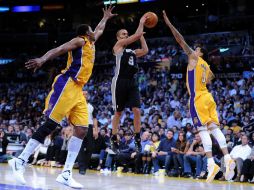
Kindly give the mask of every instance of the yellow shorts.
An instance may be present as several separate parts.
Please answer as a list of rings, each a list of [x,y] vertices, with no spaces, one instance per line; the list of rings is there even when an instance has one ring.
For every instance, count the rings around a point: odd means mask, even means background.
[[[199,127],[203,126],[208,125],[211,123],[215,123],[215,124],[219,125],[219,121],[217,112],[216,108],[216,104],[211,94],[210,93],[206,93],[201,95],[198,97],[191,97],[190,100],[190,111],[193,122],[195,127]]]
[[[61,122],[63,118],[68,116],[69,122],[75,126],[81,126],[88,127],[88,108],[87,103],[82,91],[82,86],[81,86],[74,82],[72,78],[63,74],[59,74],[61,75],[56,76],[52,85],[52,89],[46,98],[44,114],[51,119],[56,122],[59,123]]]

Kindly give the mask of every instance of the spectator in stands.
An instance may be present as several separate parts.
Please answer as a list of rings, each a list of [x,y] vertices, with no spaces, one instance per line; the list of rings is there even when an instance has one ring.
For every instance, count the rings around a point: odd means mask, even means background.
[[[121,140],[119,135],[117,135],[117,139],[119,148],[119,152],[116,153],[116,154],[112,151],[108,152],[105,164],[105,169],[101,170],[101,174],[102,173],[106,174],[111,173],[112,167],[113,159],[115,159],[117,163],[117,165],[123,165],[124,167],[124,171],[127,171],[128,168],[127,167],[130,160],[131,153],[133,152],[133,151],[130,145],[133,141],[132,135],[130,131],[126,131],[124,135],[124,139],[122,140]]]
[[[6,155],[6,150],[8,145],[8,141],[5,133],[3,130],[4,129],[0,129],[0,163],[6,162],[8,157],[7,153]]]
[[[152,156],[153,165],[154,169],[154,175],[159,175],[158,171],[161,167],[161,166],[165,167],[165,171],[167,175],[168,174],[170,165],[170,163],[174,163],[172,162],[173,158],[173,153],[171,148],[175,148],[176,147],[176,143],[174,139],[173,140],[174,133],[172,129],[168,129],[166,136],[166,138],[161,140],[159,146],[157,150]]]
[[[20,126],[16,124],[14,126],[14,130],[15,134],[19,136],[19,142],[24,145],[27,143],[27,138],[25,133],[24,133],[20,130]]]
[[[95,131],[96,132],[94,129],[94,144],[92,150],[91,161],[93,161],[95,160],[97,164],[95,167],[98,170],[102,169],[101,168],[101,166],[105,157],[105,151],[107,147],[106,143],[106,139],[108,139],[107,135],[106,137],[106,132],[105,128],[101,128],[100,131],[99,135],[95,135]]]
[[[243,166],[243,162],[248,158],[251,153],[251,149],[248,144],[248,137],[246,135],[242,135],[241,140],[241,145],[236,145],[232,150],[230,153],[231,157],[235,160],[236,164],[237,172],[237,176],[235,180],[237,182],[241,181],[240,180],[242,168]],[[225,174],[226,170],[224,166],[224,160],[222,157],[221,163],[223,175]],[[220,179],[223,180],[224,180],[224,178]]]
[[[63,144],[63,135],[60,134],[61,130],[61,128],[56,128],[50,135],[51,142],[49,146],[48,147],[46,155],[46,161],[45,165],[48,166],[52,165],[51,164],[50,162],[52,161],[56,161],[58,166],[62,165],[64,163],[60,162],[63,160],[60,158],[60,154],[61,148]]]
[[[250,139],[249,144],[251,147],[254,147],[254,133],[253,131],[250,135]]]
[[[240,181],[243,182],[247,182],[248,179],[252,180],[249,182],[254,183],[254,147],[252,147],[251,153],[246,160],[244,160],[242,169],[241,174]]]
[[[184,156],[189,148],[189,141],[186,140],[186,137],[184,132],[180,132],[178,135],[178,138],[176,142],[176,148],[173,148],[173,152],[175,153],[173,156],[175,170],[173,174],[171,175],[175,176],[178,176],[183,174],[184,168]]]
[[[59,155],[59,161],[60,165],[63,165],[65,162],[67,156],[68,150],[68,143],[71,141],[69,141],[71,138],[73,134],[73,127],[71,126],[67,126],[69,127],[63,128],[63,141]],[[57,160],[57,158],[53,159],[56,160]]]
[[[191,144],[188,150],[184,156],[184,173],[186,178],[192,177],[192,165],[194,165],[196,169],[195,173],[195,177],[199,177],[202,171],[202,169],[205,164],[206,167],[206,164],[203,159],[205,155],[205,152],[199,134],[195,134],[195,137]]]
[[[152,132],[151,143],[150,145],[145,146],[143,155],[142,156],[143,173],[146,174],[150,174],[151,170],[152,163],[151,165],[152,158],[152,155],[155,154],[156,154],[156,152],[159,146],[160,142],[160,137],[158,133],[156,132],[154,132],[153,134]]]
[[[231,139],[231,136],[228,134],[225,136],[227,145],[229,152],[231,151],[234,145],[234,144]]]
[[[189,110],[186,111],[186,116],[183,118],[181,126],[183,127],[187,127],[185,126],[189,123],[191,125],[193,125],[193,123]]]
[[[27,129],[25,135],[26,133],[26,140],[27,138],[26,144],[28,142],[31,137],[32,139],[33,131],[31,128],[29,128]]]
[[[181,113],[178,111],[174,111],[173,115],[168,118],[167,121],[167,128],[169,128],[169,129],[173,127],[173,126],[177,126],[178,129],[180,129],[182,125],[181,124],[181,120],[180,122],[181,117]]]
[[[135,150],[131,155],[131,159],[134,159],[134,169],[135,173],[139,174],[140,172],[141,174],[144,168],[142,168],[143,164],[142,165],[142,160],[144,153],[145,155],[148,154],[144,152],[146,152],[145,147],[149,146],[153,143],[150,140],[150,133],[147,131],[145,131],[141,136],[141,152],[137,152],[137,150],[135,148],[135,144],[133,141],[132,144],[130,146]]]

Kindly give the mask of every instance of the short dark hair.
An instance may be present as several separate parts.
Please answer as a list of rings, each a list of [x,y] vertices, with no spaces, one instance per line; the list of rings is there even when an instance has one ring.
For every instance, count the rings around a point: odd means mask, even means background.
[[[120,33],[120,31],[125,30],[127,29],[121,28],[123,29],[119,29],[116,34],[116,37],[118,37]]]
[[[127,130],[124,134],[124,136],[132,136],[132,132],[128,130],[128,132]]]
[[[157,139],[160,140],[160,136],[159,133],[155,132],[154,133],[153,131],[152,136],[155,135],[159,138]]]
[[[208,60],[208,51],[204,46],[198,45],[195,47],[198,48],[199,46],[200,50],[203,54],[202,58],[205,60]]]
[[[80,24],[82,25],[77,26],[76,33],[78,36],[86,35],[89,30],[89,27],[91,27],[87,24]]]
[[[174,131],[172,129],[168,129],[167,132],[168,134],[168,132],[172,132],[174,136]]]

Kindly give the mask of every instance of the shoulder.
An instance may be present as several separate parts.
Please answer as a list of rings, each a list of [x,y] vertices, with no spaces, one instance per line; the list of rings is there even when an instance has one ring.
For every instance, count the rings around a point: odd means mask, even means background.
[[[84,37],[82,36],[78,36],[74,38],[69,42],[72,42],[76,44],[81,46],[87,43],[88,40]]]
[[[124,51],[125,46],[123,42],[125,40],[118,40],[114,46],[113,49],[113,54],[116,55]]]
[[[116,46],[116,44],[113,48],[113,54],[116,56],[123,55],[124,51],[125,51],[124,47]]]

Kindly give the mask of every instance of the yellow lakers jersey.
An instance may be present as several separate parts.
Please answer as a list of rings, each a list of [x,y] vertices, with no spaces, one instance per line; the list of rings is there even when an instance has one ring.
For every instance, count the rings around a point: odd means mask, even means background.
[[[79,36],[85,40],[85,44],[81,47],[74,50],[68,52],[68,57],[66,69],[62,70],[62,74],[66,74],[70,76],[76,82],[81,85],[82,85],[86,84],[90,77],[91,76],[94,63],[95,55],[95,49],[94,44],[89,41],[86,37],[82,36]]]
[[[191,97],[197,97],[201,95],[201,94],[208,93],[207,87],[206,86],[208,82],[212,79],[213,75],[213,74],[210,69],[210,66],[206,63],[208,62],[204,61],[201,57],[198,57],[198,60],[195,68],[191,71],[190,72],[187,68],[186,82],[188,91]]]

